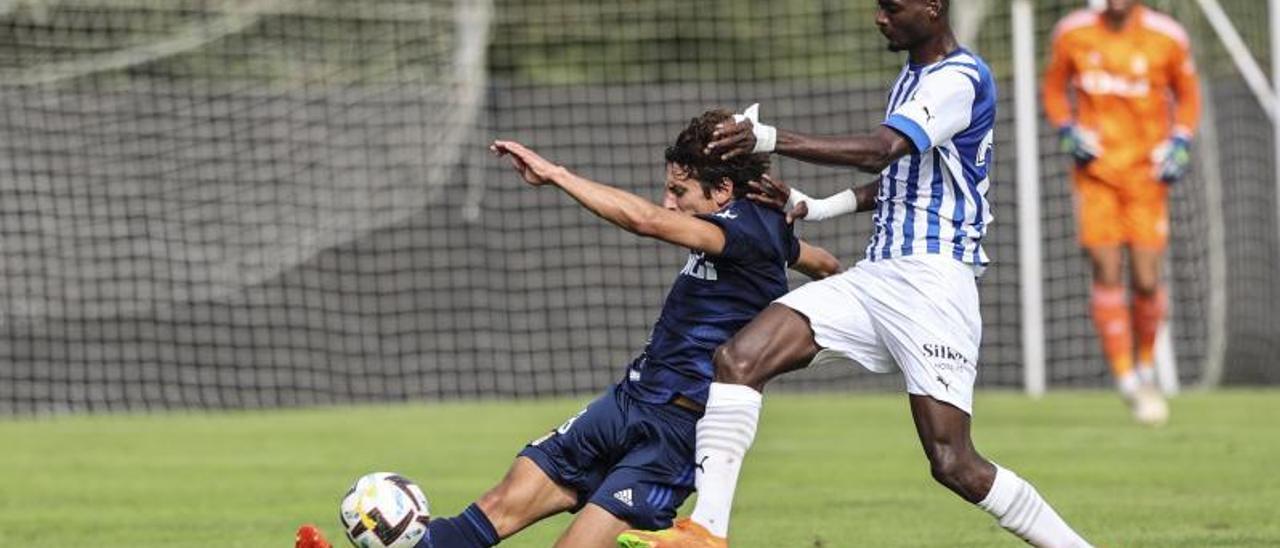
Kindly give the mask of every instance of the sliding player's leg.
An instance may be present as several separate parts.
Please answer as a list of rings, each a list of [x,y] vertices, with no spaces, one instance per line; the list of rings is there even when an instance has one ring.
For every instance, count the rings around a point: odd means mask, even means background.
[[[531,442],[522,450],[505,478],[458,517],[431,521],[427,537],[419,548],[467,548],[491,546],[548,516],[580,508],[605,479],[613,463],[615,451],[627,444],[626,396],[615,386],[543,437]]]
[[[1012,472],[983,458],[975,449],[970,434],[970,415],[959,408],[926,395],[911,394],[910,403],[914,421],[934,479],[967,501],[977,505],[997,519],[1001,526],[1034,546],[1056,548],[1083,548],[1091,546],[1064,521],[1031,484]]]
[[[488,491],[459,515],[447,518],[435,518],[430,521],[427,534],[417,548],[488,548],[543,518],[575,508],[578,498],[574,491],[555,482],[531,459],[525,456],[519,456],[500,483]]]
[[[630,527],[628,523],[606,510],[594,504],[588,503],[578,514],[556,543],[554,548],[597,548],[613,546],[618,535]]]

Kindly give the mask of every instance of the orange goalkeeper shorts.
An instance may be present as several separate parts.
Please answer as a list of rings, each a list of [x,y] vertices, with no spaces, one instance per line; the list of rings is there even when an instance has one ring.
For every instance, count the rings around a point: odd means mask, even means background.
[[[1168,185],[1146,174],[1147,170],[1138,169],[1141,174],[1118,184],[1098,179],[1078,169],[1075,173],[1075,206],[1079,227],[1079,242],[1084,248],[1122,246],[1161,250],[1165,248],[1168,240]]]

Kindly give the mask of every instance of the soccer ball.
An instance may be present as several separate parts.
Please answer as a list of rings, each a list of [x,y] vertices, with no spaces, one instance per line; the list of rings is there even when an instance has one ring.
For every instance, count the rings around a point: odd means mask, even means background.
[[[409,479],[395,473],[377,472],[360,477],[343,498],[340,508],[340,520],[349,540],[358,548],[413,548],[425,534],[430,517],[428,500],[419,486]]]

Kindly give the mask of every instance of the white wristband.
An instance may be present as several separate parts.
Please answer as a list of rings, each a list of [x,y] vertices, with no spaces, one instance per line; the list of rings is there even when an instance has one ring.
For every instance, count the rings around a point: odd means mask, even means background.
[[[858,210],[858,199],[852,188],[828,197],[817,200],[804,200],[807,204],[808,211],[803,220],[810,221],[819,221],[854,212]]]
[[[799,203],[803,201],[812,202],[812,198],[799,190],[795,188],[791,188],[788,198],[784,208],[785,211],[791,211]]]
[[[775,127],[754,121],[752,130],[756,140],[752,153],[770,153],[774,151],[776,146],[776,139],[777,131]]]
[[[775,151],[777,130],[774,126],[764,124],[759,121],[759,103],[753,103],[740,114],[734,114],[733,118],[735,122],[740,122],[744,120],[748,120],[752,122],[752,133],[756,140],[751,153],[769,153]]]

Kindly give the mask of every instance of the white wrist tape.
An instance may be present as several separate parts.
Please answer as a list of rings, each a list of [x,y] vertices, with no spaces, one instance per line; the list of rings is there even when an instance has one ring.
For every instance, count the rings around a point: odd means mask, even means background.
[[[744,120],[748,120],[752,122],[752,132],[756,140],[753,148],[752,153],[769,153],[775,151],[777,131],[775,127],[760,122],[758,118],[759,107],[759,103],[753,103],[740,114],[734,114],[733,118],[735,122],[740,122]]]
[[[789,211],[793,209],[799,203],[803,201],[812,202],[812,198],[799,190],[795,188],[791,188],[784,210]]]
[[[856,194],[850,188],[829,197],[817,200],[803,200],[807,203],[808,213],[803,220],[810,221],[819,221],[857,211],[858,207],[858,202]],[[793,188],[791,193],[797,192]]]

